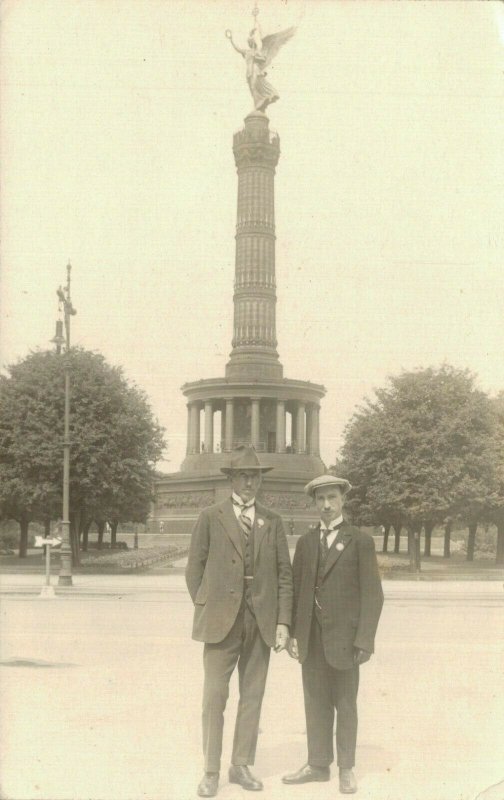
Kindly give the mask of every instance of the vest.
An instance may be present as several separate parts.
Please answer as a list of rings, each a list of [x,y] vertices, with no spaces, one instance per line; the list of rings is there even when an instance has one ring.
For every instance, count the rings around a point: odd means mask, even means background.
[[[246,537],[237,520],[237,524],[241,537],[244,568],[244,576],[254,576],[254,548],[255,526],[255,520],[251,532],[248,537]],[[252,597],[252,585],[253,581],[245,579],[244,582],[244,592],[243,599],[253,615],[254,613]]]
[[[316,577],[314,597],[314,606],[315,616],[320,626],[322,625],[322,613],[321,608],[322,604],[320,600],[320,590],[324,576],[325,566],[329,554],[335,547],[338,540],[337,535],[329,548],[325,561],[321,558],[320,537],[320,531],[319,534]]]
[[[320,597],[320,588],[322,584],[325,563],[322,561],[320,551],[320,539],[319,537],[317,552],[317,563],[316,578],[314,596],[314,606],[315,616],[320,626],[322,625],[322,621]]]

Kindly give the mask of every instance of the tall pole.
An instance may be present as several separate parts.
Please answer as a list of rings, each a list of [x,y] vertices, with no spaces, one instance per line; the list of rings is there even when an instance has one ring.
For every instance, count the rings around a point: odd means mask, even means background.
[[[72,586],[72,551],[70,537],[70,517],[69,504],[70,470],[70,375],[71,368],[70,359],[70,317],[76,314],[76,310],[72,307],[70,290],[71,280],[71,267],[70,262],[67,266],[67,283],[64,290],[61,286],[58,290],[58,296],[63,306],[64,312],[65,339],[64,374],[65,381],[64,416],[63,469],[63,508],[62,531],[62,541],[60,561],[60,569],[58,585],[67,586]]]

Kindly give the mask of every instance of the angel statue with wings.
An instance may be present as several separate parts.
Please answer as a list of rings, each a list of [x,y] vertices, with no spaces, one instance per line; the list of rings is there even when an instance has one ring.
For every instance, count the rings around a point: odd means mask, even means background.
[[[268,105],[278,100],[279,96],[275,89],[266,79],[266,69],[272,61],[282,46],[294,35],[296,28],[292,27],[280,32],[262,37],[260,26],[256,17],[256,22],[248,37],[248,48],[242,49],[235,44],[230,30],[226,30],[226,36],[230,41],[235,50],[244,57],[246,64],[246,77],[254,102],[255,110],[264,112]]]

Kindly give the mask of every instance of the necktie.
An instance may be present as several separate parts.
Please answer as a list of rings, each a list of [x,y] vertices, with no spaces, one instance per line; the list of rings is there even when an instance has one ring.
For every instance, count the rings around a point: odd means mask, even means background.
[[[320,555],[321,563],[324,564],[326,560],[328,555],[329,549],[327,538],[331,532],[328,528],[322,531],[322,536],[320,540]]]
[[[252,522],[248,515],[244,512],[255,504],[253,501],[246,504],[241,504],[233,499],[232,501],[234,505],[238,506],[241,510],[241,512],[237,519],[241,529],[247,540],[252,530]]]
[[[324,563],[328,555],[329,549],[328,542],[327,540],[329,535],[334,532],[339,530],[341,523],[330,528],[324,528],[321,530],[322,534],[320,541],[320,556],[322,564]]]

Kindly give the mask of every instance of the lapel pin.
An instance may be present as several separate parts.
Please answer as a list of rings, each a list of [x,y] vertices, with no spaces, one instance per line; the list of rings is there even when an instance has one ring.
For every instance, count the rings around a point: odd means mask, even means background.
[[[339,551],[342,551],[344,548],[344,544],[340,542],[336,545],[336,549]]]
[[[257,523],[259,527],[263,527],[264,525],[264,520],[261,518],[260,517],[257,521]]]

